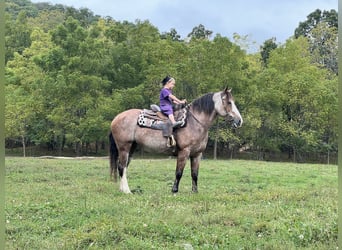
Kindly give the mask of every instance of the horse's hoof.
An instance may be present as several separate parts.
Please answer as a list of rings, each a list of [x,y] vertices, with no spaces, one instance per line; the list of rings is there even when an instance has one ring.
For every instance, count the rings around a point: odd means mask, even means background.
[[[172,193],[177,193],[178,191],[178,189],[176,188],[172,188]]]
[[[120,189],[120,191],[126,194],[131,194],[132,192],[130,190],[124,189]]]

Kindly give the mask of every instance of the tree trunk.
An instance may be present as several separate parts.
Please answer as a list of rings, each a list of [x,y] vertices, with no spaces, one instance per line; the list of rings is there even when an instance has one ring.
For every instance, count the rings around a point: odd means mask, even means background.
[[[62,150],[63,144],[62,139],[59,139],[59,142],[57,143],[58,147],[57,151],[58,149],[58,156],[61,156],[62,154]]]
[[[214,146],[213,159],[216,160],[217,160],[217,151],[218,135],[218,119],[216,119],[216,131],[215,135],[216,134],[214,142]]]
[[[79,142],[76,142],[75,145],[76,156],[79,157],[80,155],[80,148],[81,146]]]
[[[217,138],[215,138],[214,144],[213,159],[216,160],[217,160]]]
[[[293,161],[295,164],[296,160],[296,150],[294,146],[293,148]]]
[[[26,149],[25,140],[25,136],[22,136],[22,140],[23,152],[23,157],[26,157]]]

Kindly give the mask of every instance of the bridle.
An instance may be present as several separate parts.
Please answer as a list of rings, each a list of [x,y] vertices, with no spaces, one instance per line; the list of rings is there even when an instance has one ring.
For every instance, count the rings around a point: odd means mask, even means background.
[[[228,97],[224,94],[226,93],[221,93],[221,99],[222,105],[226,113],[223,117],[226,118],[231,115],[228,113],[230,113],[227,109],[228,104],[224,105],[225,99],[226,101]],[[188,111],[197,123],[199,123],[203,128],[207,128],[208,127],[201,122],[200,121],[191,111],[190,109],[191,105],[191,103],[186,106],[186,107]],[[231,104],[229,100],[228,103],[229,104]]]
[[[230,103],[231,105],[231,101],[228,101],[228,102],[225,106],[224,103],[228,97],[224,94],[226,93],[221,93],[221,99],[222,105],[226,113],[223,117],[227,118],[229,115],[229,110],[228,112],[227,107]]]
[[[228,105],[232,105],[232,101],[234,100],[230,100],[229,96],[227,95],[225,96],[221,94],[221,98],[222,104],[223,106],[226,113],[224,116],[227,122],[231,122],[234,121],[232,124],[235,129],[241,125],[241,121],[240,119],[238,123],[235,122],[234,114],[235,115],[236,115],[234,109],[231,110],[231,113],[233,114],[228,114],[230,113],[227,109]],[[227,98],[227,102],[226,105],[223,104],[226,100]]]

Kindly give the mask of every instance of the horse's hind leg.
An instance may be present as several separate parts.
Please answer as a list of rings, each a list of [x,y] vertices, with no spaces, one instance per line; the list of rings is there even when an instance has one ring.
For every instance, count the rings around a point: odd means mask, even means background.
[[[128,163],[129,153],[124,151],[125,152],[120,152],[118,166],[119,173],[120,179],[120,191],[124,192],[125,193],[131,193],[130,189],[128,185],[127,176],[127,171]]]

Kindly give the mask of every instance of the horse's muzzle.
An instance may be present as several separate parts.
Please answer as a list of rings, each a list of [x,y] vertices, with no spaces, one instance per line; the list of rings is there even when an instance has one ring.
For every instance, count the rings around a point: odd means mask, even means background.
[[[238,117],[234,117],[229,115],[227,116],[226,117],[226,121],[230,123],[233,128],[238,128],[242,126],[243,121],[241,117],[240,116]]]
[[[242,119],[236,120],[234,118],[232,125],[234,128],[238,128],[242,126]]]

